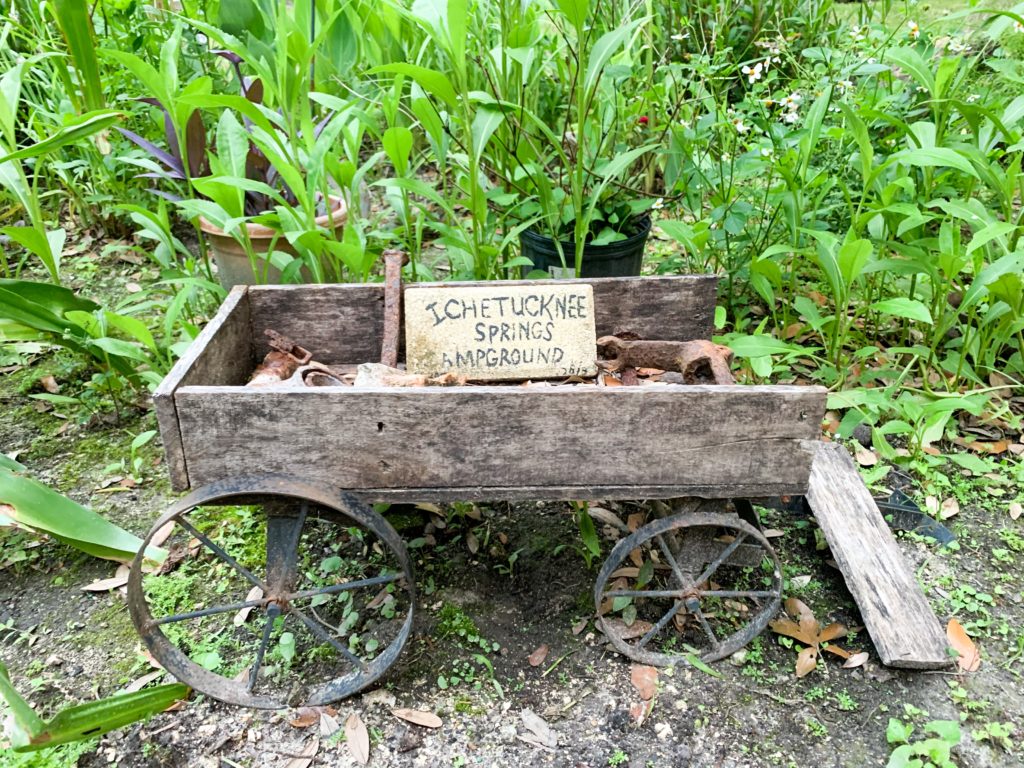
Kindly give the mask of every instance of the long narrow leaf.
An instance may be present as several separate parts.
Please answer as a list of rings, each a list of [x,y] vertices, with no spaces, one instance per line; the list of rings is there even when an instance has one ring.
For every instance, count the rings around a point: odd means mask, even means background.
[[[0,158],[0,164],[11,161],[38,157],[58,149],[66,145],[75,143],[82,139],[101,131],[115,123],[122,117],[122,113],[109,110],[101,110],[83,115],[66,125],[44,140],[23,148]]]

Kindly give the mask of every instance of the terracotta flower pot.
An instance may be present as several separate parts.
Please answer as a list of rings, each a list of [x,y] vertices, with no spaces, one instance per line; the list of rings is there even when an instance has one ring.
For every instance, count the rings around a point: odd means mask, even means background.
[[[281,282],[281,272],[273,266],[257,263],[255,272],[243,245],[233,237],[200,216],[199,221],[200,227],[206,236],[217,270],[219,282],[228,290],[239,284],[269,283],[274,284]],[[257,257],[266,257],[273,243],[273,249],[294,255],[299,255],[285,236],[268,227],[253,223],[245,223],[249,238]],[[343,198],[331,196],[332,212],[315,218],[319,227],[330,228],[332,224],[335,238],[340,240],[342,231],[347,218],[347,209]],[[303,267],[301,271],[306,281],[311,280],[312,276],[307,267]]]

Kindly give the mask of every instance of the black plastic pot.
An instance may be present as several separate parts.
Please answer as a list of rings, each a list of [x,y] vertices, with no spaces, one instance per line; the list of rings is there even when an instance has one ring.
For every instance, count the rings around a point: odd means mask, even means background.
[[[624,240],[604,245],[586,245],[583,252],[581,276],[586,278],[635,276],[640,275],[645,245],[652,226],[650,217],[645,215],[639,222],[637,232]],[[564,267],[554,240],[533,230],[525,230],[520,234],[521,253],[533,263],[532,269],[523,266],[523,275],[533,270],[540,270],[555,278],[574,278],[574,259],[575,249],[573,241],[562,241],[561,245],[565,259]]]

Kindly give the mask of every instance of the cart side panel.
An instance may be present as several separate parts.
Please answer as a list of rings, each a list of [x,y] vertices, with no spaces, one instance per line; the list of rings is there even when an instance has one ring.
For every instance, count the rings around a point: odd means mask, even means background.
[[[805,492],[812,458],[803,442],[816,438],[824,408],[825,390],[817,387],[759,386],[645,386],[633,388],[556,388],[485,387],[357,390],[341,388],[264,391],[186,386],[175,394],[190,481],[194,485],[256,472],[277,472],[357,491],[376,499],[455,497],[459,498],[632,497],[699,495],[708,497],[763,496]]]
[[[253,336],[258,357],[268,351],[262,331],[272,327],[313,352],[318,361],[328,364],[360,363],[379,360],[383,333],[383,284],[344,285],[250,286]],[[593,285],[597,332],[599,336],[630,329],[642,338],[676,340],[711,339],[717,278],[709,275],[632,278],[608,278],[581,280]],[[510,281],[492,286],[525,284],[532,281]],[[453,282],[436,285],[446,288],[469,284]]]
[[[236,286],[222,304],[214,318],[210,321],[154,392],[153,399],[172,485],[175,490],[186,490],[189,486],[186,452],[182,444],[178,415],[174,394],[179,387],[191,384],[228,385],[244,384],[253,367],[253,356],[249,307],[246,286]]]

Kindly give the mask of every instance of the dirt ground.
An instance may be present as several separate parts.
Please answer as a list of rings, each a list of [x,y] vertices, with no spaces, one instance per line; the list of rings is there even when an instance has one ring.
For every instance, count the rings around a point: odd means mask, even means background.
[[[1024,554],[1024,520],[1011,520],[1005,499],[985,494],[984,484],[949,466],[957,484],[970,484],[958,515],[947,522],[958,541],[948,548],[918,536],[900,535],[900,543],[942,622],[955,615],[980,645],[983,661],[977,673],[899,671],[882,667],[864,630],[843,647],[871,654],[866,664],[849,670],[830,657],[801,680],[793,674],[798,651],[770,631],[708,673],[690,668],[662,670],[647,704],[631,681],[631,663],[610,649],[594,626],[591,594],[599,563],[587,567],[569,504],[481,505],[479,520],[455,510],[444,529],[422,529],[431,516],[402,530],[406,541],[432,534],[433,542],[414,550],[419,600],[413,634],[396,666],[372,689],[317,713],[248,711],[195,694],[183,707],[86,743],[27,756],[0,751],[0,766],[201,766],[205,768],[355,766],[344,724],[357,713],[369,732],[371,766],[660,766],[734,768],[749,766],[885,767],[895,746],[886,739],[891,717],[914,729],[911,742],[922,743],[929,721],[959,721],[963,737],[946,764],[974,768],[1020,765],[1024,715],[1024,580],[1018,563]],[[87,557],[64,545],[0,531],[0,659],[25,697],[44,715],[70,704],[113,694],[150,671],[120,592],[87,593],[80,587],[113,574],[115,565]],[[157,440],[142,448],[142,482],[131,488],[119,482],[133,436],[156,426],[151,410],[89,418],[61,407],[46,409],[31,397],[46,373],[65,383],[83,374],[70,358],[48,352],[0,375],[0,451],[15,456],[38,478],[141,536],[175,497],[169,490]],[[801,598],[822,621],[861,627],[861,618],[826,550],[818,549],[814,519],[770,510],[763,523],[780,533],[773,541],[785,566],[786,595]],[[396,706],[431,712],[442,720],[436,730],[413,725],[391,714]],[[472,643],[446,629],[453,619],[471,624],[478,639]],[[504,543],[469,552],[470,536]],[[545,644],[547,655],[534,667],[527,658]],[[626,514],[630,506],[605,504],[612,513]],[[602,530],[606,555],[615,533]],[[912,483],[906,489],[921,503],[922,496]]]

